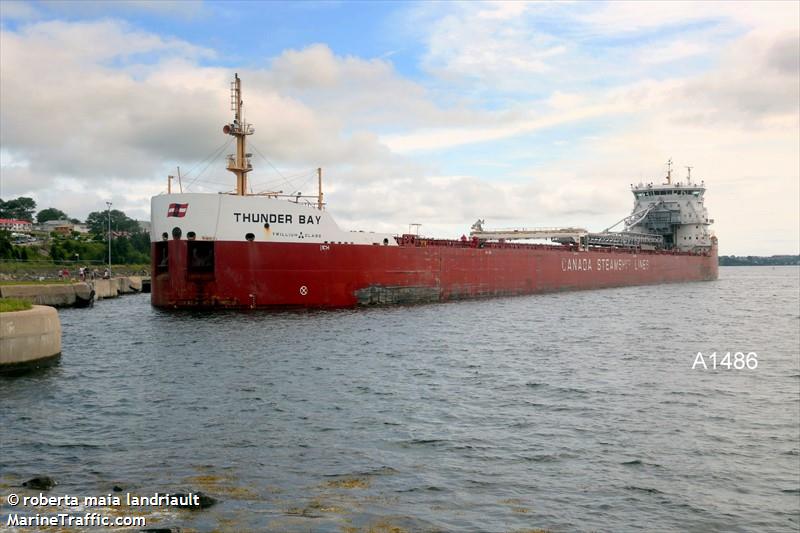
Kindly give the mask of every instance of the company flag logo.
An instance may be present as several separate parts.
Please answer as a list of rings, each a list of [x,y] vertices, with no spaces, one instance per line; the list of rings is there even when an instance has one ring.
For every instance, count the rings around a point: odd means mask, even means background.
[[[187,203],[185,204],[173,203],[169,205],[167,217],[184,217],[188,209],[189,204]]]

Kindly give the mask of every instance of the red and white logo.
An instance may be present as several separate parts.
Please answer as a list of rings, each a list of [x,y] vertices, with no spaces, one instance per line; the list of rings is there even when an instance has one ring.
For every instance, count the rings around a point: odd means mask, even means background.
[[[167,217],[184,217],[188,209],[189,204],[171,203],[168,209]]]

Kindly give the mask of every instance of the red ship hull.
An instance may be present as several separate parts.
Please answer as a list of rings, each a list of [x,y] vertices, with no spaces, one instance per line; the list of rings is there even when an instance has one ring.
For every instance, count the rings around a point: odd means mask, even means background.
[[[481,247],[469,242],[416,239],[395,246],[217,241],[213,243],[213,263],[200,271],[192,268],[186,239],[153,244],[152,286],[151,301],[154,306],[180,308],[352,307],[362,305],[417,303],[586,289],[718,279],[717,243],[705,254],[604,249],[579,250],[569,247],[498,243],[487,243]]]

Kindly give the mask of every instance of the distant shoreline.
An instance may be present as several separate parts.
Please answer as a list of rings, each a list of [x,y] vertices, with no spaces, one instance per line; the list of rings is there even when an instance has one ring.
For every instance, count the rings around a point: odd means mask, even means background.
[[[800,265],[800,255],[785,255],[763,256],[729,256],[719,256],[719,266],[796,266]]]

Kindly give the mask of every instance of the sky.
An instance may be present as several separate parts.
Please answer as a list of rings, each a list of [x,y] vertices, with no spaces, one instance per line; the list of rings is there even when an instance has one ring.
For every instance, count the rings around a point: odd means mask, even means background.
[[[166,176],[180,169],[185,192],[232,191],[235,177],[225,170],[224,156],[233,149],[221,126],[231,121],[229,85],[235,72],[241,77],[246,119],[254,125],[252,190],[316,194],[314,168],[323,167],[326,207],[343,228],[404,233],[413,222],[428,236],[459,237],[480,217],[488,228],[574,226],[600,231],[631,213],[631,183],[663,181],[668,159],[681,180],[691,165],[693,179],[707,185],[706,203],[723,255],[800,254],[800,2],[368,2],[56,1],[26,2],[2,0],[0,4],[0,197],[33,196],[39,208],[56,207],[79,219],[111,202],[134,218],[149,219],[149,197],[166,192]]]

